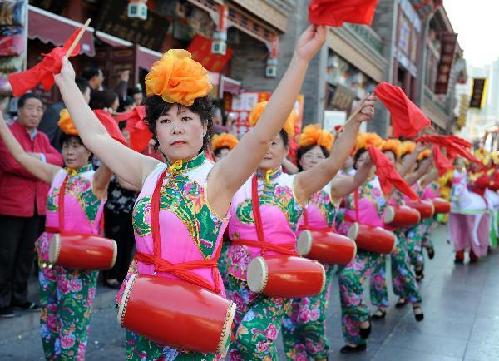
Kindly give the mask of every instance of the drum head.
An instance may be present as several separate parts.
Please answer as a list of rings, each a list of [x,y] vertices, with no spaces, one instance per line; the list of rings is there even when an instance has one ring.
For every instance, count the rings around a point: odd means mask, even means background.
[[[383,221],[385,224],[389,224],[390,223],[394,220],[395,212],[394,208],[391,206],[387,206],[385,209],[383,216]]]
[[[61,244],[61,239],[59,234],[55,234],[50,244],[49,249],[49,256],[48,254],[49,259],[49,263],[56,264],[57,261],[59,257]]]
[[[312,244],[313,239],[312,234],[309,230],[306,230],[301,232],[298,238],[297,243],[297,251],[299,255],[304,256],[308,255],[310,251]]]
[[[132,274],[126,284],[125,289],[119,302],[117,317],[118,324],[122,327],[126,312],[126,306],[134,283],[137,276],[137,274]]]
[[[248,286],[250,290],[256,293],[262,292],[266,285],[268,280],[268,270],[267,266],[263,257],[260,256],[253,259],[250,263],[248,267],[247,274],[247,280]]]
[[[236,305],[232,301],[227,312],[227,316],[225,322],[220,341],[217,351],[224,359],[229,349],[232,326],[235,315],[236,309]]]
[[[347,235],[351,240],[356,241],[358,235],[359,229],[359,225],[358,223],[354,223],[349,227],[348,231],[348,235]]]

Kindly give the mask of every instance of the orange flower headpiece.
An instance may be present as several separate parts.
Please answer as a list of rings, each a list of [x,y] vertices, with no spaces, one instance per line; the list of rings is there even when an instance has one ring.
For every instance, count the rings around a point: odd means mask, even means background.
[[[177,103],[186,106],[191,106],[194,102],[196,98],[203,97],[209,94],[212,88],[207,70],[199,63],[193,60],[189,52],[181,49],[171,49],[164,54],[160,60],[155,62],[145,79],[147,96],[156,95],[162,97],[165,102],[172,103]]]
[[[430,149],[426,149],[422,151],[418,154],[417,160],[420,161],[425,159],[432,155],[432,151]]]
[[[60,113],[60,118],[58,122],[58,125],[62,132],[68,135],[71,135],[78,136],[79,134],[76,128],[73,123],[69,113],[67,109],[62,109]]]
[[[259,120],[268,102],[267,101],[263,101],[256,104],[251,111],[249,115],[249,125],[254,127]],[[283,126],[284,131],[291,137],[294,136],[294,127],[297,117],[296,111],[292,110],[288,117]]]
[[[394,152],[393,153],[395,157],[396,157],[398,153],[398,149],[400,145],[400,141],[394,138],[389,138],[382,143],[381,149],[383,152],[388,151]]]
[[[397,155],[399,159],[403,157],[405,155],[414,151],[416,147],[416,143],[411,141],[405,141],[400,143],[398,150],[398,154]]]
[[[220,148],[228,148],[231,150],[238,144],[238,140],[234,135],[227,133],[221,133],[223,134],[216,135],[212,138],[212,142],[211,143],[213,151]]]
[[[357,141],[355,151],[356,152],[362,149],[367,149],[367,147],[372,146],[379,147],[383,144],[383,140],[378,134],[374,133],[359,133],[357,137]]]
[[[325,149],[330,150],[333,144],[334,138],[332,134],[326,131],[321,129],[321,127],[317,124],[309,125],[305,126],[299,140],[299,146],[304,147],[314,145],[318,145],[325,148]]]
[[[482,163],[482,164],[486,166],[489,165],[492,159],[491,156],[492,154],[490,153],[482,147],[482,148],[477,149],[474,153],[475,157],[479,159]]]

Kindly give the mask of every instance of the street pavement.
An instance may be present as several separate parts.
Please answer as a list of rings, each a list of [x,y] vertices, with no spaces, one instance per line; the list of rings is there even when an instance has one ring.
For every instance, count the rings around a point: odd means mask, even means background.
[[[400,310],[393,307],[397,299],[390,293],[391,306],[385,320],[373,322],[373,328],[367,352],[356,355],[340,355],[339,350],[343,344],[341,333],[339,300],[335,278],[331,297],[330,312],[327,323],[327,331],[332,344],[330,360],[385,361],[499,361],[499,251],[476,264],[454,265],[451,245],[447,241],[446,227],[439,227],[433,235],[436,248],[436,255],[434,259],[426,262],[427,268],[422,285],[425,319],[421,323],[416,322],[409,307]],[[103,288],[99,288],[92,320],[87,357],[87,361],[124,360],[124,333],[117,323],[113,302],[114,292]],[[12,320],[0,320],[0,360],[30,361],[43,360],[43,356],[38,328],[38,315],[34,313],[22,313]],[[32,292],[36,291],[36,283],[32,282]],[[281,343],[281,360],[284,360]]]

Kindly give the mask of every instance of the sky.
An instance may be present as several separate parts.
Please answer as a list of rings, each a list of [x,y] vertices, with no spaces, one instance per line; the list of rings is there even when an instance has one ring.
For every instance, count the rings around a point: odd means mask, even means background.
[[[458,32],[458,41],[461,47],[464,51],[464,56],[470,66],[481,66],[489,64],[499,58],[499,0],[444,0],[443,3],[455,32]]]

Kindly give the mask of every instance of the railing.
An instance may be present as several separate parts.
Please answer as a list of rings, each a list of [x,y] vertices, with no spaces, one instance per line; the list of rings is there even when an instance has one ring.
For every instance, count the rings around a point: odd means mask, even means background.
[[[360,25],[349,24],[345,24],[345,27],[352,31],[381,55],[383,55],[383,40],[371,27]]]

